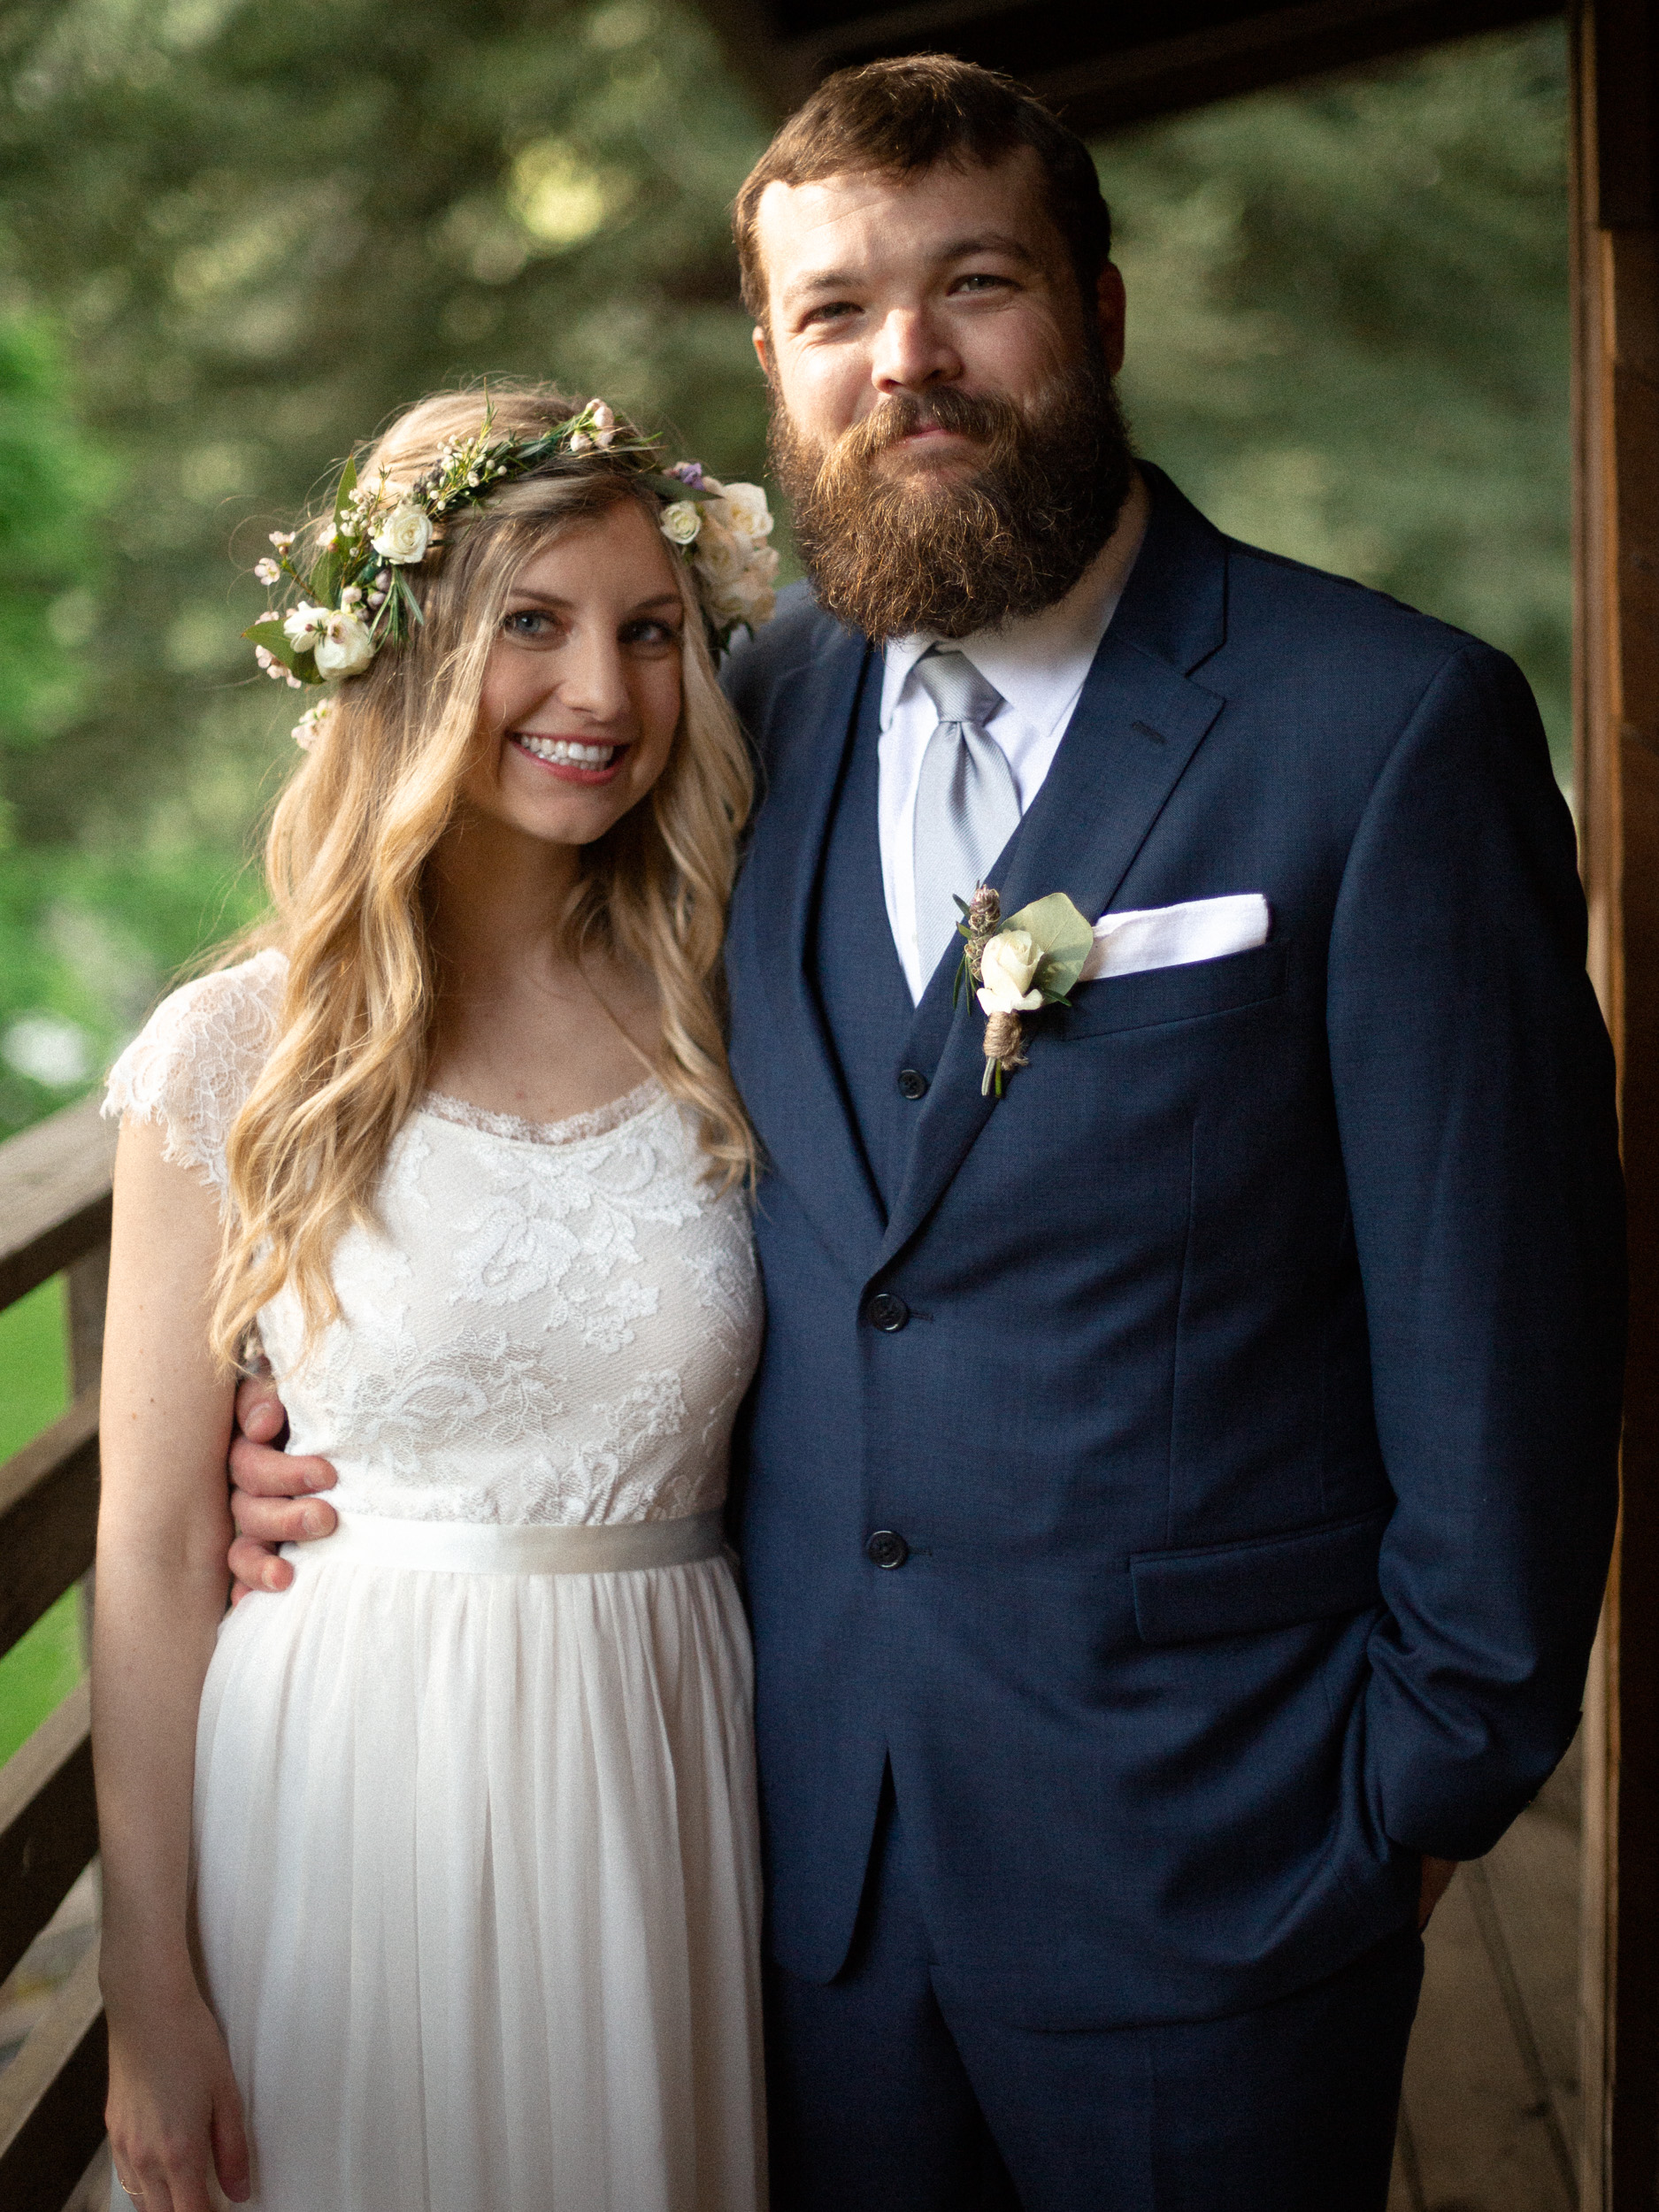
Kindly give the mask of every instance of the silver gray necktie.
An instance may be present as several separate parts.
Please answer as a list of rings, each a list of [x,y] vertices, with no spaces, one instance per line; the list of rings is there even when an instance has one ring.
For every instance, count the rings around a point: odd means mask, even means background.
[[[924,971],[930,972],[951,942],[960,917],[956,899],[968,900],[1019,822],[1021,808],[1007,757],[984,726],[1002,703],[1002,695],[960,651],[936,644],[916,664],[916,677],[936,707],[940,719],[925,751],[917,791],[913,845],[918,942]]]

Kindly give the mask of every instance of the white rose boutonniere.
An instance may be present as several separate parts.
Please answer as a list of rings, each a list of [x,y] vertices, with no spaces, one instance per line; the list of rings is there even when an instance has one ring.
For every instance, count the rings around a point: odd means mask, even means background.
[[[985,942],[981,956],[981,982],[976,995],[981,1008],[987,1015],[1035,1010],[1043,1002],[1041,991],[1030,987],[1044,956],[1027,930],[1009,928]]]
[[[399,565],[416,565],[425,559],[432,535],[432,520],[427,511],[416,501],[409,500],[395,508],[371,538],[372,547],[387,561]]]
[[[1050,1003],[1065,1004],[1093,945],[1093,928],[1065,894],[1049,894],[1002,921],[998,891],[980,884],[970,902],[957,901],[964,917],[957,929],[966,943],[953,995],[953,1005],[966,984],[985,1014],[983,1094],[994,1089],[1000,1098],[1008,1072],[1027,1064],[1023,1018]]]

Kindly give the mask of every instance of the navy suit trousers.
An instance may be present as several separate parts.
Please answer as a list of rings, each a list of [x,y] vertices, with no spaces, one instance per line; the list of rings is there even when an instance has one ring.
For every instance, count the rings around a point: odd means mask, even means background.
[[[888,1787],[851,1959],[831,1984],[813,1984],[773,1965],[768,1995],[774,2212],[1383,2212],[1387,2193],[1402,2071],[1422,1975],[1422,1944],[1409,1927],[1383,1940],[1346,1968],[1291,1997],[1217,2020],[1102,2030],[1038,2031],[998,2022],[942,1986],[907,1869],[903,1832]]]

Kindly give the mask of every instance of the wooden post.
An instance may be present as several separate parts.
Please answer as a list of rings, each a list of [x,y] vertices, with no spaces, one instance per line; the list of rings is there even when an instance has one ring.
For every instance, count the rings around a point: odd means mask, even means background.
[[[1631,1230],[1632,1330],[1619,1539],[1586,1701],[1583,2049],[1586,2125],[1582,2170],[1583,2212],[1651,2212],[1659,2200],[1659,0],[1585,0],[1574,13],[1574,238],[1578,805],[1592,926],[1592,967],[1617,1051]]]
[[[100,1377],[109,1278],[110,1248],[107,1242],[73,1263],[66,1271],[66,1312],[71,1399],[98,1385]],[[78,1584],[80,1630],[83,1663],[90,1664],[95,1579],[90,1570]]]

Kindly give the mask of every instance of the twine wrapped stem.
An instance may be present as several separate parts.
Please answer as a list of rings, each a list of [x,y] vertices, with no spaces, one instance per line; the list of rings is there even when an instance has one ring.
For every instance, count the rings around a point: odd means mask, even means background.
[[[1021,1018],[1018,1013],[998,1012],[988,1015],[982,1044],[986,1064],[982,1085],[982,1095],[991,1089],[994,1079],[999,1094],[1007,1073],[1029,1064],[1023,1051],[1024,1032]]]

